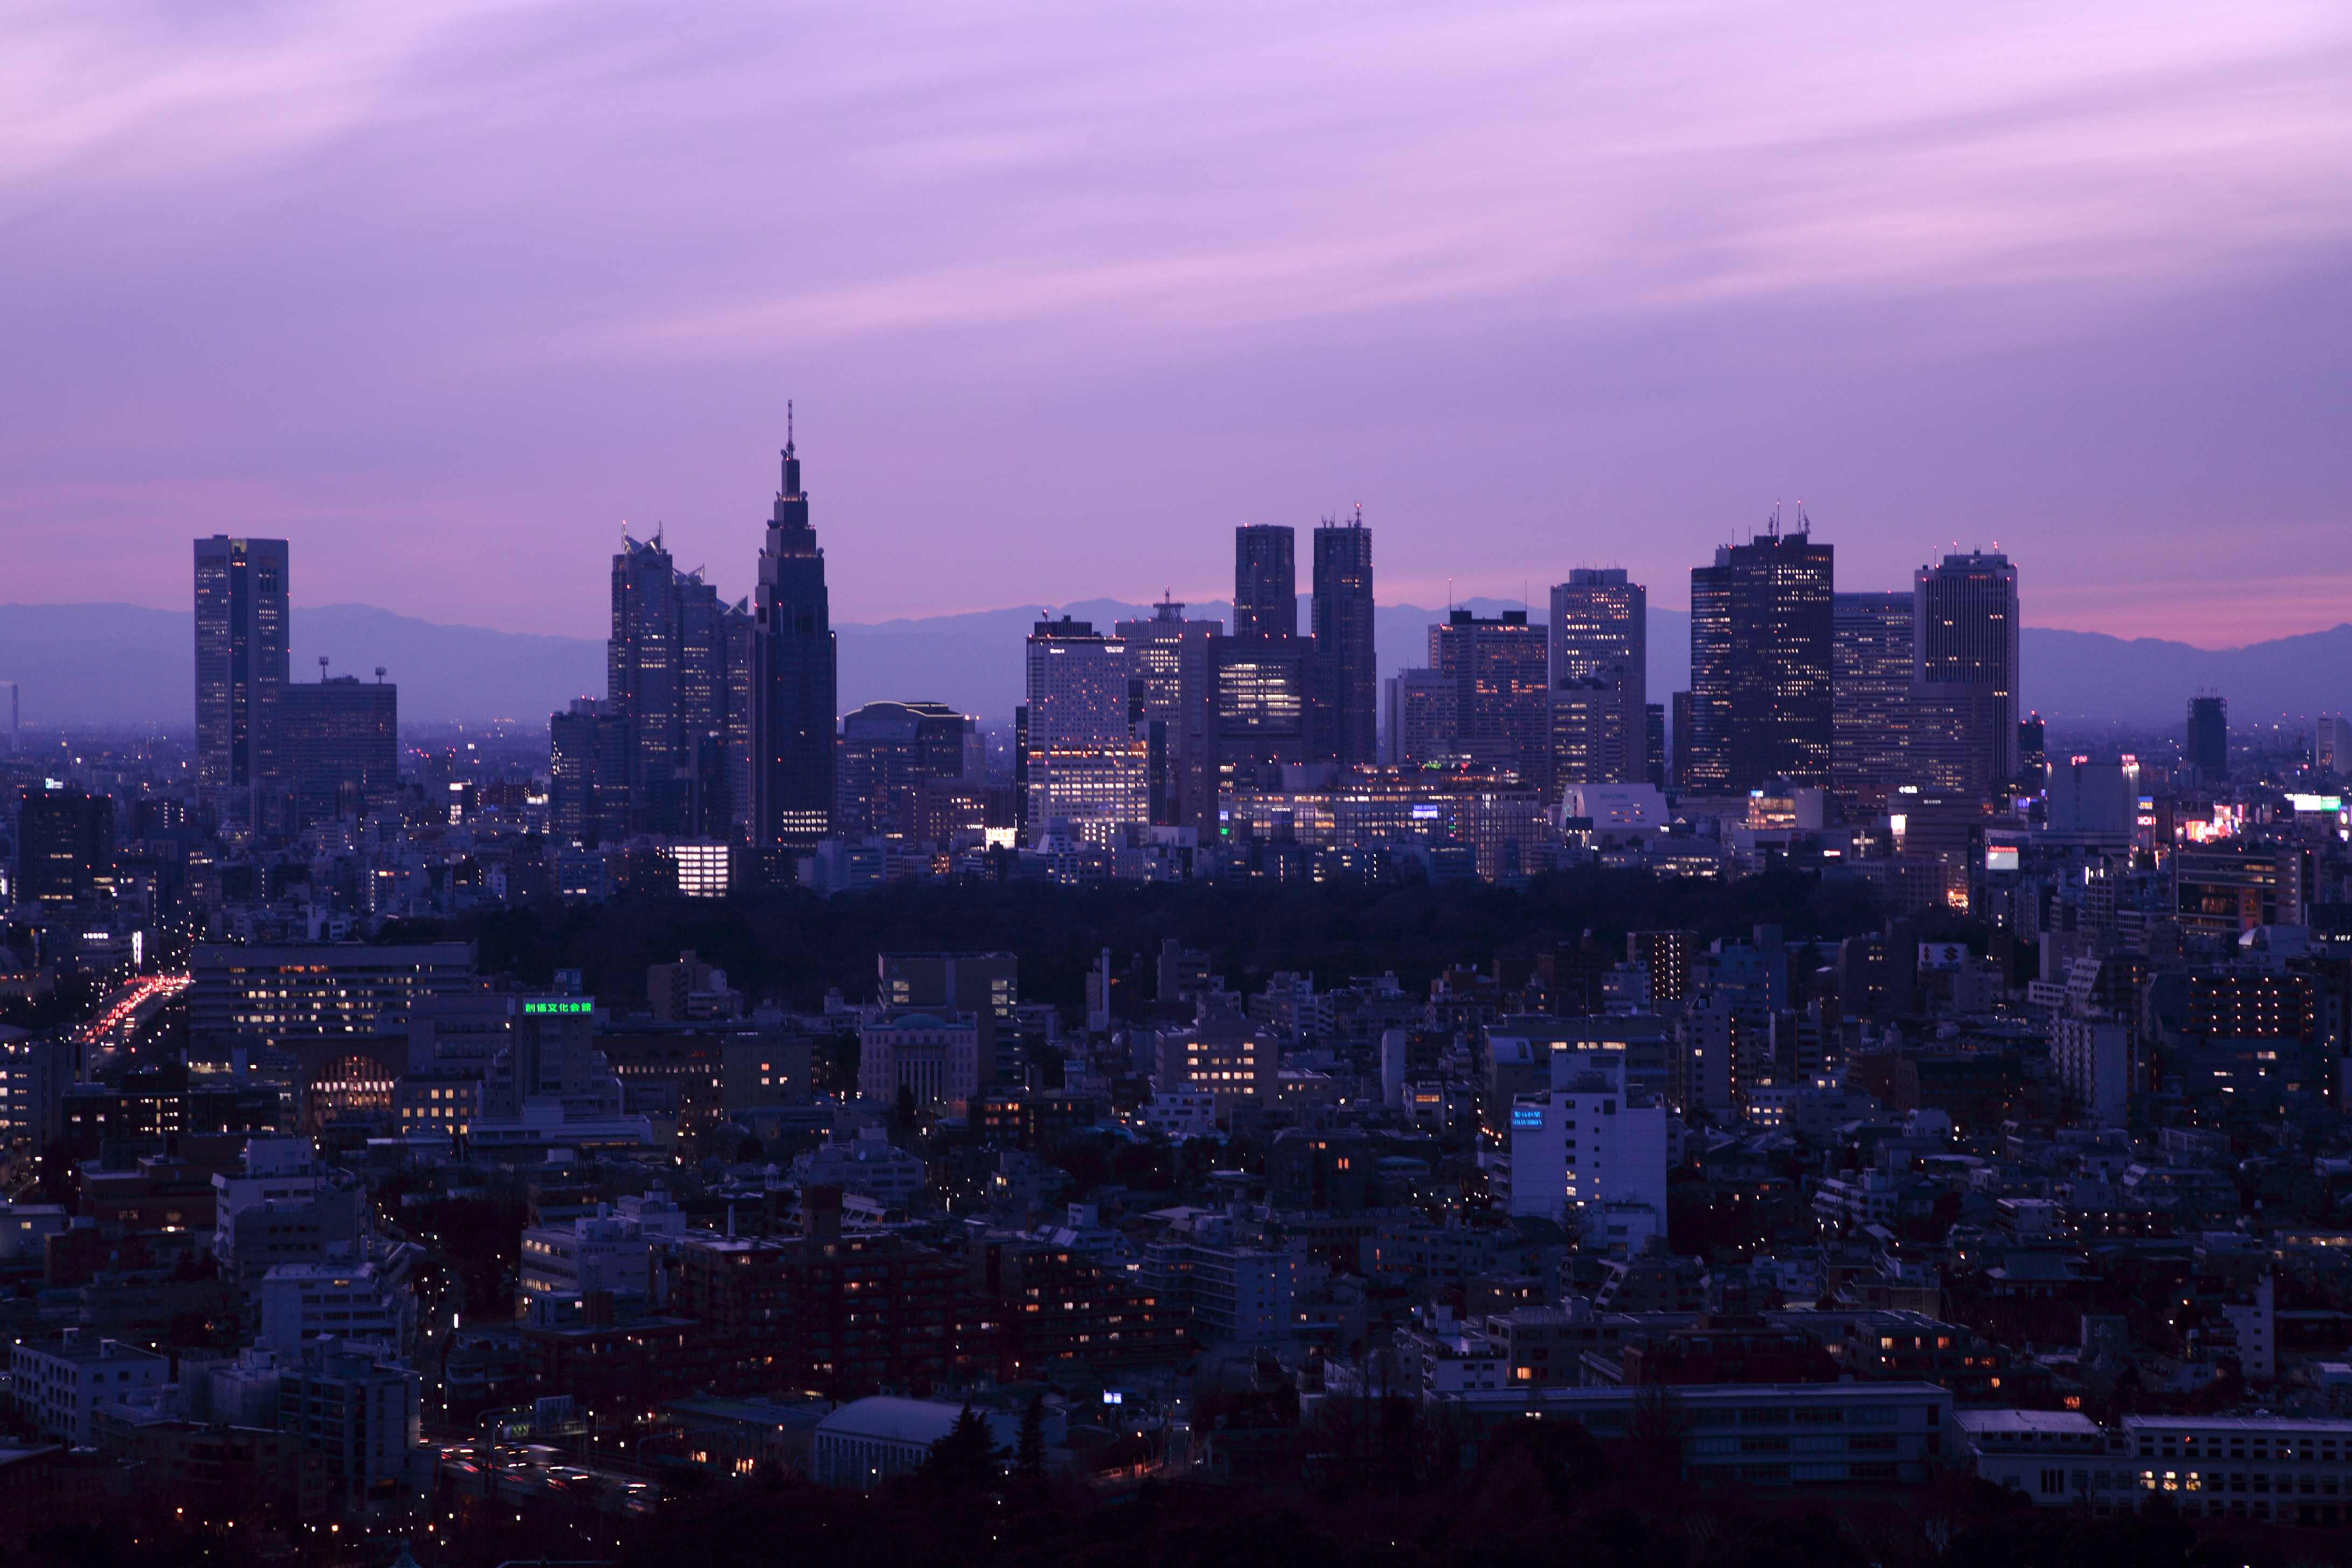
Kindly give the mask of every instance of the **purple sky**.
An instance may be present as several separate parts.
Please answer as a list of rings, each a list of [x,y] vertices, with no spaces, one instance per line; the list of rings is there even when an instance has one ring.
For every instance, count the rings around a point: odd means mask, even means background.
[[[188,538],[220,530],[290,537],[297,603],[362,601],[443,620],[597,636],[618,526],[654,527],[731,595],[747,589],[791,395],[840,620],[1231,587],[1231,526],[1366,507],[1384,601],[1519,595],[1581,563],[1625,564],[1676,606],[1709,548],[1802,497],[1850,587],[1895,586],[1937,546],[1998,542],[2021,561],[2029,622],[2229,645],[2352,619],[2352,6],[2321,4],[1885,5],[1248,3],[589,7],[404,0],[401,5],[58,5],[1,21],[0,600],[187,603]]]

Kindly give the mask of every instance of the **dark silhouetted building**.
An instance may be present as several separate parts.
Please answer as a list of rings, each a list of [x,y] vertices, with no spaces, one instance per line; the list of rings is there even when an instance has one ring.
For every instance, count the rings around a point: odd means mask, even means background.
[[[845,836],[887,835],[916,839],[924,784],[962,777],[973,724],[970,719],[940,702],[871,702],[844,717],[838,769],[837,827]]]
[[[1294,529],[1278,525],[1246,525],[1236,528],[1234,636],[1295,637],[1297,632]]]
[[[371,684],[348,676],[286,686],[279,699],[279,760],[297,829],[314,822],[358,816],[397,802],[398,789],[397,688],[380,679]]]
[[[751,737],[752,842],[765,848],[807,848],[833,834],[835,800],[836,639],[831,626],[823,553],[812,526],[794,447],[788,432],[782,479],[760,561],[753,605]]]
[[[1311,608],[1315,646],[1326,681],[1327,733],[1319,738],[1328,758],[1347,765],[1366,765],[1378,762],[1377,707],[1380,686],[1376,647],[1371,531],[1363,527],[1360,510],[1347,525],[1328,520],[1313,531],[1314,575]]]
[[[2189,700],[2183,759],[2206,781],[2216,782],[2229,778],[2229,738],[2226,698],[2200,695]]]
[[[749,653],[748,640],[736,628],[750,622],[748,609],[726,606],[698,572],[680,573],[659,538],[645,542],[624,534],[623,550],[613,557],[607,676],[609,710],[625,728],[623,773],[599,783],[632,831],[674,836],[727,837],[742,815],[737,794],[742,771],[734,756],[749,721],[734,710],[748,690],[731,661]]]
[[[1915,574],[1914,697],[1917,710],[1913,740],[1915,781],[1929,788],[1989,796],[2015,776],[2020,636],[2017,571],[2003,554],[1973,552],[1948,554],[1934,566],[1923,566]]]
[[[112,799],[67,784],[47,784],[21,791],[16,827],[16,888],[19,900],[66,902],[110,882],[113,871],[114,818]]]
[[[575,698],[566,711],[551,717],[550,826],[557,840],[591,846],[628,837],[628,794],[625,784],[629,756],[626,722],[604,700]]]
[[[1780,532],[1777,511],[1769,530],[1744,545],[1718,546],[1713,565],[1693,569],[1692,581],[1692,734],[1686,753],[1677,737],[1678,758],[1687,757],[1680,783],[1686,792],[1708,795],[1742,795],[1777,780],[1802,788],[1830,784],[1832,732],[1833,547],[1814,542],[1801,513],[1795,532]]]

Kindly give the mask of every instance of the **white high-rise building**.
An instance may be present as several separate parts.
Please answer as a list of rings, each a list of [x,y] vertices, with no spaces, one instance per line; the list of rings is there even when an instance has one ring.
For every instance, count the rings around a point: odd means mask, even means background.
[[[1664,1104],[1643,1103],[1628,1092],[1628,1055],[1623,1049],[1563,1047],[1552,1052],[1550,1089],[1544,1094],[1520,1097],[1511,1105],[1509,1202],[1512,1215],[1550,1218],[1573,1226],[1580,1211],[1644,1205],[1654,1212],[1662,1233],[1666,1208],[1669,1115]]]

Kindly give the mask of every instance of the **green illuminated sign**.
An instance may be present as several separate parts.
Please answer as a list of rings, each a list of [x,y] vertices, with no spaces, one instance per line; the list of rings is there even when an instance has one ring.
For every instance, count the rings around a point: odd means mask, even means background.
[[[527,1015],[581,1015],[592,1013],[594,1005],[593,1000],[555,999],[551,1000],[528,1000],[523,1003],[523,1012]]]

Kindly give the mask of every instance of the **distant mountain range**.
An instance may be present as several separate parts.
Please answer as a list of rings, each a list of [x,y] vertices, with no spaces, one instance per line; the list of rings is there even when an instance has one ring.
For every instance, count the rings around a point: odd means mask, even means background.
[[[2189,693],[2207,689],[2226,695],[2237,722],[2352,710],[2352,623],[2323,631],[2214,652],[2170,641],[2032,627],[2023,631],[2024,704],[2059,720],[2115,720],[2141,724],[2178,723]],[[371,678],[378,665],[400,686],[403,720],[413,722],[541,718],[576,697],[604,690],[604,647],[600,641],[435,624],[362,605],[296,608],[292,653],[295,679],[315,679],[320,653],[331,658],[330,672]],[[0,606],[0,680],[19,683],[24,723],[33,727],[187,728],[193,716],[193,634],[190,614],[108,603]],[[1025,607],[840,626],[840,699],[845,710],[877,699],[936,700],[999,721],[1021,700],[1024,637],[1042,609]],[[1384,675],[1426,660],[1426,627],[1444,613],[1406,605],[1379,608],[1375,627]],[[1650,696],[1659,701],[1688,683],[1688,616],[1675,610],[1652,610]],[[1053,608],[1100,626],[1152,615],[1150,605],[1097,599]],[[1229,604],[1188,605],[1188,616],[1230,620]],[[1517,605],[1474,598],[1464,606],[1486,616]]]

